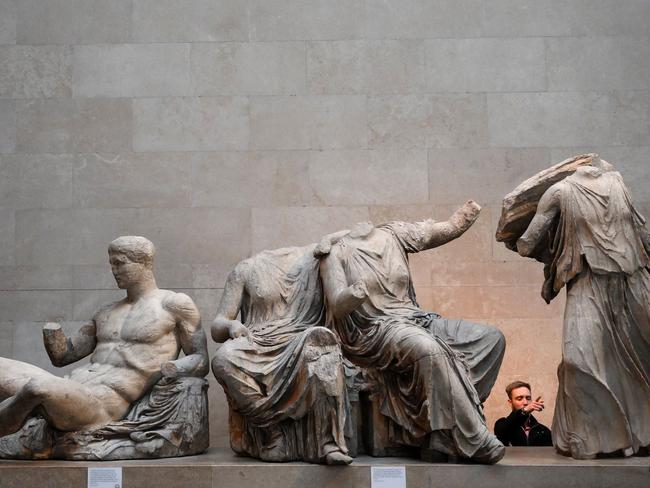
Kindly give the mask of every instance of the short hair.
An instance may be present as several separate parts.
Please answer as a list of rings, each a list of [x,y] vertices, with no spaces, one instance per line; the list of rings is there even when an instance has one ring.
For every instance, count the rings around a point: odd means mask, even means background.
[[[129,260],[143,264],[149,268],[153,268],[153,259],[156,251],[155,247],[151,241],[144,237],[138,236],[121,236],[114,240],[109,244],[108,251],[109,255],[112,253],[120,253],[126,255]]]
[[[513,398],[511,396],[513,390],[518,388],[525,387],[532,391],[530,384],[526,382],[522,381],[514,381],[506,386],[505,390],[507,394],[509,399]]]

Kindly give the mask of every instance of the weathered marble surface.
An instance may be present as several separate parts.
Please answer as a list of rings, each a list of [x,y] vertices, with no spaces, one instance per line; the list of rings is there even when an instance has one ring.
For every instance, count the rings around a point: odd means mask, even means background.
[[[436,314],[423,312],[416,301],[407,255],[442,245],[462,235],[478,217],[481,208],[471,200],[454,213],[448,221],[393,222],[375,227],[369,223],[360,224],[336,242],[321,260],[321,271],[327,303],[328,320],[340,336],[344,356],[356,365],[367,369],[374,385],[372,422],[381,423],[382,415],[390,424],[383,432],[375,430],[370,452],[388,454],[395,446],[411,446],[421,449],[420,454],[425,459],[433,452],[442,453],[452,458],[470,458],[478,462],[495,463],[504,455],[504,447],[487,429],[481,406],[495,381],[503,355],[505,343],[502,334],[496,329],[459,320],[445,319]]]
[[[559,452],[580,459],[592,458],[600,454],[622,454],[626,456],[642,452],[650,446],[650,279],[650,238],[643,218],[636,210],[621,176],[610,164],[591,154],[591,162],[547,188],[536,205],[536,211],[525,232],[516,241],[516,248],[520,255],[536,258],[545,264],[542,297],[550,303],[566,285],[567,293],[562,348],[562,361],[558,370],[559,387],[552,428],[554,445]]]
[[[80,328],[76,335],[67,338],[59,324],[47,323],[42,332],[48,355],[55,366],[64,366],[90,355],[90,362],[73,370],[69,376],[61,378],[29,364],[0,357],[0,452],[0,457],[35,458],[58,457],[72,459],[118,459],[196,454],[208,447],[206,380],[201,378],[207,373],[207,348],[198,310],[188,295],[158,289],[153,273],[154,245],[144,237],[126,236],[114,240],[108,248],[112,271],[119,288],[126,290],[127,296],[123,299],[100,308],[91,321]],[[179,359],[181,349],[186,355]]]
[[[347,404],[345,377],[340,349],[335,333],[326,328],[323,295],[318,271],[320,262],[313,255],[316,245],[264,251],[238,264],[228,277],[212,330],[214,341],[225,343],[218,349],[212,363],[213,372],[227,394],[230,407],[230,436],[232,449],[238,453],[274,462],[299,460],[331,464],[349,464],[352,460],[348,455],[344,432]],[[236,320],[240,312],[242,321]]]

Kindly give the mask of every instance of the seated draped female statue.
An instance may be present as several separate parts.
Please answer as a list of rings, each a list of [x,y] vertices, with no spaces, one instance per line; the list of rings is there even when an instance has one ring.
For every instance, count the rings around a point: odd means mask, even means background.
[[[330,464],[349,464],[353,459],[348,456],[344,435],[346,412],[346,388],[340,348],[335,334],[323,327],[325,318],[321,282],[318,274],[319,262],[313,255],[316,245],[262,252],[239,263],[229,275],[212,329],[214,341],[223,342],[212,362],[213,372],[225,391],[230,405],[230,432],[232,449],[237,453],[275,462],[298,460]],[[241,321],[236,319],[241,312]]]
[[[504,447],[487,429],[481,405],[493,386],[503,357],[505,344],[503,336],[497,329],[459,320],[447,320],[433,313],[423,312],[417,304],[408,263],[408,254],[440,246],[462,235],[478,217],[480,208],[475,202],[468,202],[444,222],[393,222],[378,226],[362,223],[331,246],[331,252],[321,258],[321,272],[327,304],[328,318],[340,337],[344,356],[356,365],[370,370],[381,385],[380,412],[391,421],[390,442],[440,452],[451,457],[469,458],[477,462],[497,463],[505,453]]]

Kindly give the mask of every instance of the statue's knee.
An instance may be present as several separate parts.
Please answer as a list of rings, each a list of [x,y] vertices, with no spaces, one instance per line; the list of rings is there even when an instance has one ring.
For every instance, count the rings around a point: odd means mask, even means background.
[[[220,349],[212,360],[211,365],[212,371],[214,375],[218,380],[222,380],[228,378],[232,371],[232,367],[225,354],[219,354]]]
[[[32,399],[38,399],[46,397],[49,388],[47,382],[39,378],[33,378],[28,381],[20,392],[21,396],[23,396]]]

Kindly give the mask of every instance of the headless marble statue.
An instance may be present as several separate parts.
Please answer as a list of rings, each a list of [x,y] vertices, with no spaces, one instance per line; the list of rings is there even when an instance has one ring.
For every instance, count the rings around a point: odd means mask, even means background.
[[[344,356],[356,365],[374,372],[382,390],[380,412],[391,420],[390,439],[393,443],[437,451],[453,457],[469,458],[482,463],[497,463],[505,453],[504,447],[487,429],[481,405],[495,381],[503,356],[505,344],[503,336],[497,329],[459,320],[449,320],[421,310],[417,303],[406,254],[434,248],[462,235],[478,217],[480,206],[469,201],[445,222],[393,222],[375,227],[369,223],[361,224],[339,240],[321,261],[321,272],[327,303],[328,319],[340,336]]]
[[[90,361],[72,371],[68,377],[59,377],[32,365],[11,359],[0,358],[0,415],[0,457],[30,457],[30,452],[16,452],[15,443],[18,437],[9,435],[19,431],[29,417],[40,415],[55,432],[54,446],[45,446],[39,457],[60,457],[98,459],[154,457],[166,440],[174,442],[172,433],[164,431],[164,420],[177,419],[170,409],[172,392],[185,389],[205,396],[204,378],[208,366],[206,342],[197,308],[187,295],[157,288],[153,273],[154,245],[144,237],[126,236],[114,240],[109,246],[109,260],[118,287],[127,291],[124,299],[101,308],[90,322],[80,328],[76,335],[67,338],[59,324],[47,324],[43,331],[45,347],[54,366],[64,366],[90,355]],[[180,449],[178,441],[173,449],[163,449],[162,455],[182,455],[207,448],[207,431],[202,439],[192,439]],[[207,419],[196,418],[187,420],[207,426]],[[168,413],[156,412],[156,406],[162,402]],[[147,435],[148,430],[159,428],[158,435]],[[137,406],[144,396],[146,401]],[[179,358],[181,350],[186,354]]]
[[[212,363],[213,372],[225,391],[231,408],[230,419],[231,446],[237,453],[276,462],[296,460],[330,464],[349,464],[353,459],[348,456],[344,433],[346,410],[345,378],[340,349],[335,334],[324,327],[324,312],[321,282],[318,274],[319,262],[313,255],[316,245],[262,252],[239,263],[228,277],[217,315],[212,327],[212,335],[215,341],[224,343],[217,351]],[[241,311],[241,322],[236,318]]]
[[[650,447],[650,249],[650,239],[643,217],[635,210],[621,176],[613,166],[594,155],[589,155],[592,163],[577,168],[574,173],[549,187],[539,200],[534,217],[516,243],[519,254],[535,258],[545,263],[543,297],[549,303],[566,285],[567,297],[564,318],[562,361],[558,370],[559,386],[552,428],[553,443],[560,453],[581,459],[592,458],[600,454],[634,454]]]

